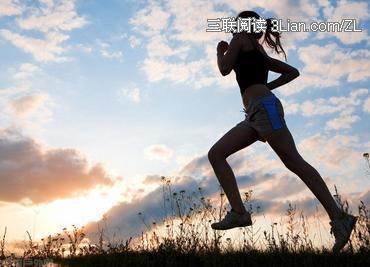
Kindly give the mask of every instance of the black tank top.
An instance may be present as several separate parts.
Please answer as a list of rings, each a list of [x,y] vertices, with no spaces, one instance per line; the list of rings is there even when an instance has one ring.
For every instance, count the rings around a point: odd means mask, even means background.
[[[240,88],[240,92],[242,95],[247,87],[253,84],[267,84],[268,74],[268,69],[266,65],[267,57],[260,51],[256,47],[249,51],[240,51],[237,60],[233,68],[236,74],[236,79]]]

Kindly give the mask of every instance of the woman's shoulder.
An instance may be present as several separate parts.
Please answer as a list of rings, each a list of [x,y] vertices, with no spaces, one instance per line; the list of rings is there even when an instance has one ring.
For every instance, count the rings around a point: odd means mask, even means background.
[[[263,55],[268,56],[262,45],[261,45],[257,39],[250,34],[243,32],[242,32],[234,35],[241,44],[241,52],[246,52],[244,53],[253,52],[260,51]]]

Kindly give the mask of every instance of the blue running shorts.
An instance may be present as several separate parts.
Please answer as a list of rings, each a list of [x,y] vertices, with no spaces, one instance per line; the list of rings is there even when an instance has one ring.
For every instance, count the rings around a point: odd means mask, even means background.
[[[236,127],[250,127],[256,130],[258,134],[260,141],[266,142],[266,137],[275,131],[282,129],[287,126],[284,117],[284,112],[283,107],[279,99],[271,91],[269,94],[249,100],[249,102],[246,108],[244,108],[245,115],[245,119],[237,124]]]

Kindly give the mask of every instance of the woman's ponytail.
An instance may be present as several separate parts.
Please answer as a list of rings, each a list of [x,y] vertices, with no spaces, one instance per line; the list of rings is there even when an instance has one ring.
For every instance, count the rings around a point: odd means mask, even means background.
[[[287,59],[286,54],[282,46],[280,41],[281,35],[281,33],[277,31],[272,31],[272,26],[273,28],[272,22],[272,18],[268,18],[267,20],[266,18],[266,30],[263,42],[266,42],[269,47],[274,49],[276,53],[283,53],[285,58],[286,61]],[[274,39],[272,37],[273,35]]]

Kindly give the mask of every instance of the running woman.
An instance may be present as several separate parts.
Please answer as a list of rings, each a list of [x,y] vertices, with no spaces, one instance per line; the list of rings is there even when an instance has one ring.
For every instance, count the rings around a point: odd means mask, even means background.
[[[208,158],[217,177],[231,205],[231,209],[222,220],[211,224],[212,229],[223,230],[252,225],[251,215],[244,207],[239,191],[234,174],[226,159],[230,155],[252,144],[257,140],[268,143],[287,168],[298,176],[308,187],[324,207],[330,219],[331,231],[336,239],[332,251],[337,252],[345,246],[356,223],[357,217],[346,213],[339,208],[324,181],[316,169],[303,159],[297,150],[294,140],[285,122],[283,106],[272,90],[291,81],[299,76],[299,71],[292,66],[276,59],[269,57],[259,41],[264,31],[256,32],[251,23],[251,31],[233,32],[233,37],[229,44],[224,41],[220,41],[217,46],[217,61],[219,70],[224,77],[234,70],[244,106],[245,119],[237,124],[219,139],[211,148],[208,153]],[[267,19],[266,28],[263,41],[277,53],[283,53],[286,60],[286,55],[280,41],[281,33],[272,30],[272,24],[271,19]],[[260,19],[259,15],[253,11],[243,11],[237,17],[243,18]],[[281,74],[277,79],[267,83],[268,71],[272,71]]]

